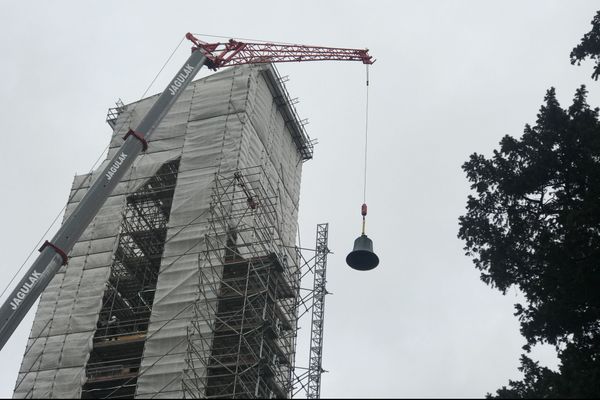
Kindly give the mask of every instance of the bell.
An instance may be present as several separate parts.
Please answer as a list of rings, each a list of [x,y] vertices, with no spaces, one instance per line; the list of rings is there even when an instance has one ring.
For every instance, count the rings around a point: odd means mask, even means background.
[[[373,245],[372,240],[368,238],[365,234],[363,234],[355,240],[353,251],[346,256],[346,261],[349,266],[354,269],[364,271],[374,269],[379,263],[379,258],[373,251]]]

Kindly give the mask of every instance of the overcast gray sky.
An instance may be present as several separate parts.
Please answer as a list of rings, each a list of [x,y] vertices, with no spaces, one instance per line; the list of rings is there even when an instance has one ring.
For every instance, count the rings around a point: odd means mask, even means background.
[[[521,136],[525,123],[534,123],[546,90],[555,85],[560,103],[567,108],[578,85],[588,84],[590,105],[600,106],[600,83],[591,80],[591,62],[579,67],[569,65],[569,53],[587,30],[599,4],[593,1],[301,1],[86,1],[23,2],[3,0],[0,4],[0,123],[2,180],[0,202],[1,288],[6,285],[65,203],[74,173],[87,172],[109,142],[110,128],[104,121],[107,109],[120,97],[126,102],[137,101],[187,31],[203,34],[339,47],[368,48],[377,61],[370,70],[368,232],[382,263],[375,271],[358,273],[345,266],[345,257],[360,232],[360,206],[362,202],[362,155],[365,120],[365,67],[359,63],[324,62],[278,65],[281,75],[289,75],[288,91],[301,102],[297,105],[300,116],[309,120],[308,133],[319,140],[314,159],[305,164],[301,202],[301,245],[312,248],[316,223],[330,222],[328,289],[335,294],[327,298],[324,353],[323,397],[480,397],[519,377],[517,366],[523,340],[512,308],[519,295],[512,289],[505,297],[483,284],[457,237],[459,215],[464,213],[469,187],[460,166],[473,151],[490,155],[503,135]],[[0,354],[0,397],[10,397],[31,325],[32,312]],[[189,44],[180,47],[150,93],[159,92],[188,56]],[[552,350],[540,349],[533,353],[545,364],[555,366]]]

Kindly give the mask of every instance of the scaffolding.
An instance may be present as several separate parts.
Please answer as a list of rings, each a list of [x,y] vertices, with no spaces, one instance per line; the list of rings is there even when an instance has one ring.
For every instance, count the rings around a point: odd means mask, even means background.
[[[115,129],[116,127],[119,115],[125,111],[126,107],[122,100],[119,98],[115,103],[115,107],[113,107],[109,108],[107,112],[106,121],[111,127],[111,128]]]
[[[270,185],[260,167],[256,167],[217,177],[211,204],[211,215],[209,219],[209,230],[205,238],[205,250],[201,253],[199,263],[199,295],[194,307],[194,317],[188,333],[187,367],[184,372],[183,389],[185,398],[289,398],[292,391],[300,282],[297,250],[284,245],[279,235],[278,203],[275,188]]]
[[[82,390],[82,398],[130,398],[134,395],[153,303],[159,269],[164,248],[168,222],[179,168],[179,158],[163,165],[141,188],[127,197],[118,245],[106,287],[94,337],[92,350],[86,368],[87,380]]]

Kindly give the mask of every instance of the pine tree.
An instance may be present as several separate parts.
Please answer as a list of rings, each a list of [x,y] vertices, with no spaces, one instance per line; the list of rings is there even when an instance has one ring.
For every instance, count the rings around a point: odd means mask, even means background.
[[[570,55],[571,64],[575,64],[580,65],[582,61],[588,57],[595,60],[596,64],[592,76],[593,79],[597,80],[600,75],[600,12],[599,10],[591,22],[592,28],[590,32],[586,33],[582,39],[580,44],[573,49]]]
[[[597,109],[591,109],[586,102],[586,90],[584,86],[577,90],[572,106],[563,110],[557,100],[554,88],[548,90],[534,126],[527,125],[520,140],[506,135],[490,159],[475,153],[463,166],[475,194],[468,197],[466,214],[460,217],[459,237],[465,241],[465,250],[481,273],[481,280],[505,293],[510,287],[517,286],[525,296],[524,304],[516,304],[515,308],[526,343],[524,350],[528,352],[536,343],[549,343],[556,347],[561,364],[558,373],[540,366],[524,355],[521,359],[521,369],[525,375],[523,381],[509,381],[509,387],[497,390],[496,398],[562,397],[600,397],[600,123]]]

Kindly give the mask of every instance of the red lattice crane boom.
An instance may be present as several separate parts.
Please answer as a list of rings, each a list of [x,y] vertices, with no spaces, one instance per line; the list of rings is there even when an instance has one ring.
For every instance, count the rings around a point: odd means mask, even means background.
[[[341,61],[360,61],[366,64],[373,64],[375,60],[368,53],[368,49],[354,49],[299,45],[252,42],[243,42],[232,39],[225,43],[209,43],[201,41],[189,32],[185,37],[194,43],[194,50],[200,50],[210,62],[209,67],[215,70],[222,67],[246,64],[316,61],[334,60]]]

